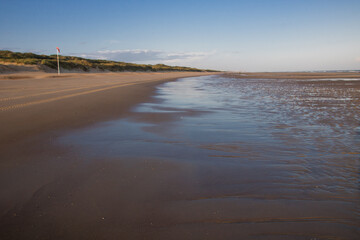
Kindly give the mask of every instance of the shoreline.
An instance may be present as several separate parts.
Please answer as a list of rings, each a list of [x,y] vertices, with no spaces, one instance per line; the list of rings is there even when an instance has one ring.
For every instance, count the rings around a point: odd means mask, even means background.
[[[58,76],[54,74],[36,73],[20,73],[18,78],[12,79],[0,78],[1,95],[0,102],[0,132],[2,132],[0,139],[0,144],[7,145],[25,138],[31,136],[51,131],[58,131],[75,128],[92,124],[97,122],[109,120],[125,115],[128,110],[133,106],[148,99],[156,86],[162,83],[184,77],[189,77],[205,75],[212,75],[215,73],[191,73],[187,72],[165,73],[135,73],[127,72],[125,73],[99,73],[77,74],[71,73]]]

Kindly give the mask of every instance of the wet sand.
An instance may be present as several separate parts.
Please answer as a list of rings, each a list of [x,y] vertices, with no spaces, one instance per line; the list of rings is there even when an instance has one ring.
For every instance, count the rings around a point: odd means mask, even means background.
[[[248,239],[355,239],[359,236],[358,209],[359,196],[353,184],[358,183],[359,171],[352,166],[358,166],[358,147],[335,136],[352,132],[357,125],[359,96],[359,82],[327,81],[301,81],[283,80],[279,82],[259,81],[241,82],[241,104],[249,100],[250,105],[234,105],[248,115],[255,107],[262,111],[245,117],[244,129],[239,130],[238,119],[227,119],[224,113],[228,108],[214,104],[214,109],[200,109],[193,107],[191,96],[199,96],[200,103],[207,103],[207,98],[200,98],[205,90],[195,85],[197,91],[191,92],[193,88],[180,89],[180,106],[162,105],[162,99],[150,99],[149,95],[157,84],[169,80],[158,80],[124,87],[124,79],[117,85],[96,86],[98,78],[94,77],[91,88],[75,90],[74,87],[89,87],[87,78],[75,86],[61,85],[63,81],[55,81],[53,86],[38,92],[44,86],[41,77],[35,91],[29,79],[10,81],[22,81],[1,89],[12,102],[2,106],[5,110],[0,114],[13,113],[1,126],[5,133],[1,147],[0,200],[0,239]],[[251,126],[256,117],[268,124],[270,137],[277,141],[271,143]],[[30,101],[22,98],[25,94],[17,95],[10,90],[23,87],[28,82]],[[327,127],[335,134],[330,140],[322,129],[305,128],[310,125]],[[55,116],[49,122],[33,117],[35,113]],[[129,111],[134,103],[149,102],[136,111]],[[277,113],[286,113],[286,123],[279,120]],[[340,98],[327,101],[311,98],[315,92],[317,98]],[[207,114],[215,110],[220,112],[211,118]],[[120,76],[108,75],[111,83]],[[342,174],[336,173],[336,166],[345,170]],[[294,103],[293,108],[286,108],[288,102]],[[344,98],[353,98],[343,105]],[[230,84],[223,89],[235,89]],[[65,92],[48,93],[57,89]],[[315,138],[317,145],[311,148]],[[277,100],[268,102],[267,97]],[[333,119],[326,117],[330,113]],[[304,125],[295,125],[301,121]]]

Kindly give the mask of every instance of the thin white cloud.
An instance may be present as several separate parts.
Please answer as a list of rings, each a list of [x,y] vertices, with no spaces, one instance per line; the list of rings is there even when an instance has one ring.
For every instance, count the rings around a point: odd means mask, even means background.
[[[79,56],[83,58],[98,59],[105,60],[109,60],[105,57],[97,54],[84,54],[70,53],[71,56]]]
[[[83,54],[80,56],[87,58],[92,58],[112,60],[119,61],[127,62],[146,63],[154,64],[154,63],[177,64],[185,63],[191,61],[200,60],[208,56],[213,54],[215,52],[170,52],[153,50],[139,49],[135,49],[131,50],[108,50],[98,51],[92,54]]]
[[[358,57],[354,60],[357,62],[360,62],[360,57]]]

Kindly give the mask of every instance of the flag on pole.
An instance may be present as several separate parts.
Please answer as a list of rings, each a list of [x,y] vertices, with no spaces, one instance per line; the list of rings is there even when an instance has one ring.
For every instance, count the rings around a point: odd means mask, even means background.
[[[56,47],[57,51],[57,59],[58,71],[58,75],[60,75],[60,70],[59,59],[59,55],[60,51],[59,47]]]

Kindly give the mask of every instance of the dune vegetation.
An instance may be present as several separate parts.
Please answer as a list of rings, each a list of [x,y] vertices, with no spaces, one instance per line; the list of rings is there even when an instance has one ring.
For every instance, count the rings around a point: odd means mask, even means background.
[[[173,66],[169,66],[162,64],[151,65],[147,64],[139,64],[122,62],[105,60],[93,59],[88,59],[79,57],[71,56],[60,56],[60,67],[69,71],[74,70],[81,70],[87,72],[92,70],[105,71],[119,72],[124,71],[147,71],[154,72],[177,71],[202,72],[216,72],[213,70],[206,70],[187,67]],[[25,53],[15,52],[4,50],[0,50],[0,63],[7,63],[31,65],[46,66],[52,69],[57,69],[57,55],[40,55],[32,53]]]

